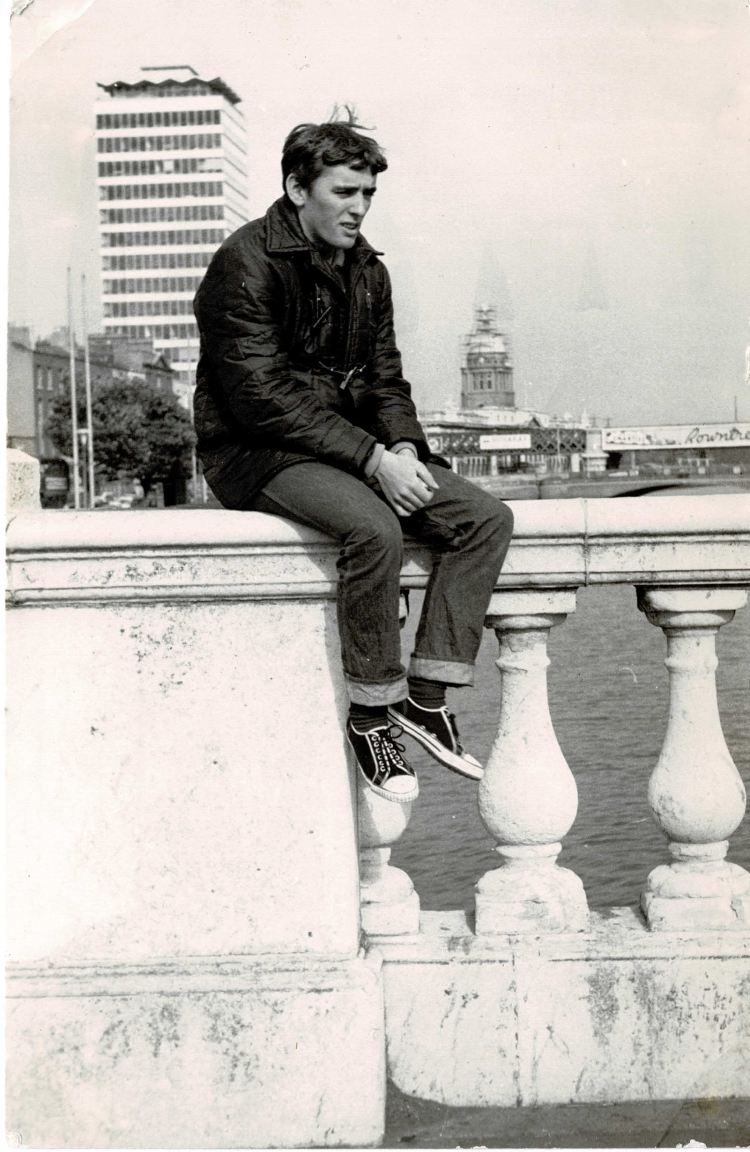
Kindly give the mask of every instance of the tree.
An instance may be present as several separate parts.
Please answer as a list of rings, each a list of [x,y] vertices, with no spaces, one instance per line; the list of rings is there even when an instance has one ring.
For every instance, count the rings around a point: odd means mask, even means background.
[[[146,492],[155,481],[167,478],[178,467],[189,470],[189,458],[195,439],[190,418],[172,393],[166,393],[145,382],[134,381],[118,382],[92,387],[92,414],[96,475],[104,479],[138,479]],[[46,429],[49,437],[63,455],[72,456],[71,409],[69,394],[57,396],[50,408]],[[78,428],[86,429],[85,396],[78,390]]]

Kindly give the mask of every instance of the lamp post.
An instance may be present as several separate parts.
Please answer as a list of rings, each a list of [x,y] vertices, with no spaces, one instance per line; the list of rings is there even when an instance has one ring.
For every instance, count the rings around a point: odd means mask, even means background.
[[[195,446],[193,446],[191,453],[192,477],[192,499],[197,502],[198,498],[199,487],[198,464]],[[195,369],[190,369],[189,409],[191,418],[194,425],[194,395],[196,383],[196,374]],[[206,499],[205,480],[201,474],[201,498],[203,503],[206,503]],[[192,337],[188,337],[188,350],[191,351],[193,341]],[[192,357],[190,357],[188,362],[192,363]]]
[[[73,466],[74,498],[74,507],[77,511],[80,507],[80,486],[78,436],[75,346],[72,313],[71,270],[68,266],[67,273],[68,334],[69,338],[70,365],[71,432],[72,438]]]
[[[81,276],[83,333],[84,345],[85,386],[86,408],[86,442],[88,454],[88,477],[89,507],[94,510],[95,504],[94,447],[91,382],[89,350],[89,336],[88,332],[85,291],[85,275]]]
[[[191,335],[187,336],[187,365],[188,389],[187,393],[188,409],[191,421],[194,425],[194,410],[193,397],[195,386],[195,374],[190,366],[192,362],[192,348],[193,340]],[[197,459],[194,445],[191,451],[191,497],[193,501],[197,501]]]
[[[90,508],[94,507],[92,495],[89,489],[90,481],[90,476],[88,470],[84,470],[83,479],[83,489],[82,494],[84,507],[87,503]],[[82,455],[85,460],[90,447],[90,442],[87,428],[78,429],[78,437],[80,441]]]
[[[191,451],[191,471],[192,497],[194,501],[197,501],[198,493],[198,482],[197,457],[194,445]],[[193,396],[194,384],[189,396],[190,404],[190,415],[194,425],[194,409]]]

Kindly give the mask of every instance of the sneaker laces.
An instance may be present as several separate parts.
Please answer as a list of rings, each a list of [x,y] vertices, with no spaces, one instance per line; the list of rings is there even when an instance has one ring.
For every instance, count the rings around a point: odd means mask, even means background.
[[[372,742],[373,752],[380,772],[384,773],[386,778],[391,775],[394,770],[409,775],[414,774],[402,755],[406,751],[405,746],[397,741],[397,737],[403,734],[403,729],[395,724],[382,729],[372,729],[368,734]]]
[[[444,706],[444,713],[446,717],[453,735],[456,745],[456,750],[459,755],[462,755],[464,751],[459,735],[455,714],[448,711],[447,706]]]

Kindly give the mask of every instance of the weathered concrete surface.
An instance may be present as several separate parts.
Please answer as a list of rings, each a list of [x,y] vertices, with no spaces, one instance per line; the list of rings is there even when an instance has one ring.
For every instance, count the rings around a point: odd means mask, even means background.
[[[15,970],[10,973],[6,1045],[12,1059],[8,1068],[6,1127],[24,1147],[225,1148],[229,1147],[366,1146],[377,1144],[382,1136],[385,1085],[382,999],[376,959],[331,962],[271,957],[261,960],[228,958],[149,966],[92,966]]]
[[[750,494],[662,499],[647,497],[584,501],[586,522],[587,583],[633,582],[641,585],[692,584],[748,585],[750,538]]]
[[[149,603],[36,605],[8,614],[8,649],[35,655],[16,662],[9,684],[8,850],[8,949],[15,961],[142,960],[154,957],[229,953],[302,952],[343,955],[356,953],[359,927],[354,799],[340,717],[346,703],[335,665],[335,607],[329,603]]]
[[[593,915],[590,933],[494,937],[473,937],[461,913],[423,913],[420,936],[372,940],[384,958],[388,1074],[396,1086],[407,1094],[455,1106],[502,1106],[645,1100],[718,1098],[746,1095],[750,1081],[750,933],[652,934],[634,909]]]
[[[192,596],[198,587],[202,598],[217,596],[258,599],[281,587],[277,572],[266,587],[264,573],[280,552],[285,553],[286,593],[305,597],[333,595],[337,547],[320,534],[259,513],[196,511],[126,512],[37,513],[15,518],[8,535],[11,603],[30,603],[42,595],[46,600],[99,595],[103,598],[155,598]],[[570,588],[593,583],[636,583],[643,586],[690,585],[747,586],[750,581],[750,494],[721,496],[513,502],[514,535],[498,588]],[[428,550],[409,546],[403,576],[405,587],[424,587],[430,562]],[[58,564],[65,554],[75,553],[77,575],[72,584]]]
[[[9,531],[11,605],[6,636],[13,667],[8,696],[8,950],[11,964],[31,970],[14,988],[7,1048],[12,1089],[7,1122],[29,1144],[52,1146],[252,1146],[374,1143],[382,1130],[382,994],[377,973],[360,971],[356,793],[341,723],[348,705],[340,666],[334,604],[335,556],[330,544],[302,541],[293,526],[260,515],[246,540],[226,539],[222,513],[49,513],[17,515]],[[130,988],[133,964],[152,972],[141,988]],[[240,954],[243,973],[230,980],[224,961]],[[76,970],[56,986],[65,967]],[[190,961],[187,976],[173,969]]]
[[[6,508],[8,512],[24,512],[35,511],[41,509],[40,492],[40,465],[37,459],[18,449],[6,449]]]
[[[319,534],[258,513],[24,513],[13,516],[8,531],[9,651],[9,954],[17,975],[10,1040],[11,1129],[33,1131],[37,1145],[187,1145],[222,1145],[368,1144],[382,1127],[382,1048],[377,987],[329,975],[357,965],[359,906],[354,782],[341,727],[346,705],[334,613],[337,546]],[[640,923],[626,932],[476,940],[454,920],[446,931],[381,938],[388,960],[389,1058],[406,1090],[440,1099],[490,1103],[571,1099],[727,1094],[739,1082],[738,1049],[741,934],[649,937]],[[596,581],[733,586],[749,583],[750,502],[740,496],[694,500],[606,502],[607,515],[578,500],[520,505],[502,588],[565,589]],[[403,584],[424,587],[430,556],[409,546]],[[305,1031],[318,1032],[321,1046],[303,1066],[291,1052]],[[257,974],[232,983],[225,966],[238,954]],[[226,1043],[220,1050],[204,1009],[212,996]],[[130,1049],[112,1070],[121,1021],[128,1021]],[[159,978],[122,994],[134,965]],[[170,1042],[170,1012],[179,1003],[180,1050]],[[240,1068],[248,1068],[245,1095],[238,1088]],[[220,964],[211,980],[195,973]],[[172,966],[193,965],[184,980]]]

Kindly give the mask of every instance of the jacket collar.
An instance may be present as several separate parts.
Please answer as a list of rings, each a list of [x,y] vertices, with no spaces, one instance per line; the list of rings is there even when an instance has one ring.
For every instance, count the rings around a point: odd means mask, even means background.
[[[297,213],[283,195],[271,205],[265,216],[266,248],[268,252],[290,252],[308,251],[315,255],[314,250],[302,230]],[[354,247],[355,260],[359,263],[363,263],[372,256],[379,256],[383,254],[373,248],[360,233],[357,237]]]

